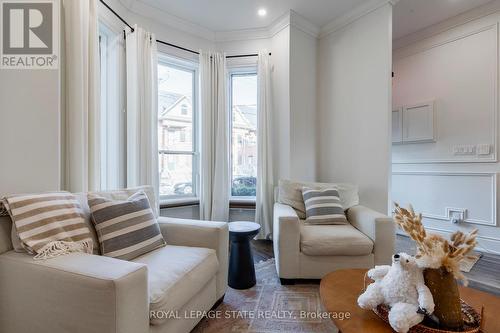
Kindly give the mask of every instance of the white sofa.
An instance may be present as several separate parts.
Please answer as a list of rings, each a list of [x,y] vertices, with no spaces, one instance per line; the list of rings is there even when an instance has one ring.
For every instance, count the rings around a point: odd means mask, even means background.
[[[307,225],[298,216],[295,210],[290,206],[280,203],[275,203],[274,207],[273,236],[275,261],[278,274],[283,285],[293,283],[295,279],[320,279],[328,273],[334,270],[352,268],[370,268],[375,265],[389,264],[394,251],[395,233],[395,226],[392,218],[360,205],[353,206],[347,210],[348,225]]]
[[[15,252],[12,247],[10,217],[0,217],[0,333],[29,333],[33,332],[48,333],[70,332],[101,333],[137,333],[156,332],[173,333],[188,332],[200,321],[200,317],[190,315],[190,311],[208,311],[223,298],[227,285],[228,263],[228,223],[176,219],[159,217],[159,226],[168,245],[137,258],[130,262],[97,255],[81,254],[71,254],[44,261],[36,261],[28,254]],[[174,314],[182,318],[172,318]]]

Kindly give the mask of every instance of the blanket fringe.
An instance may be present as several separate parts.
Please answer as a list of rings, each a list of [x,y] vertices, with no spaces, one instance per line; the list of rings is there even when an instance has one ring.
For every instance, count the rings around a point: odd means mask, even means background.
[[[43,260],[53,258],[75,252],[79,252],[91,254],[93,253],[93,244],[92,240],[85,240],[77,242],[57,241],[50,242],[46,245],[40,249],[36,255],[34,256],[34,260]]]

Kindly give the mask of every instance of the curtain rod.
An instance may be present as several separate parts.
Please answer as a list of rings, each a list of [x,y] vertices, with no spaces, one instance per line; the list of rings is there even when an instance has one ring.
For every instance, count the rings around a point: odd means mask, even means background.
[[[131,29],[132,33],[135,29],[124,19],[115,11],[103,0],[98,0],[109,10],[122,22]],[[156,41],[161,44],[165,45],[179,49],[195,54],[199,55],[199,52],[173,44],[159,40],[157,39]],[[251,57],[258,56],[258,54],[244,54],[240,55],[234,55],[226,56],[226,58],[232,58]],[[268,54],[271,55],[271,53]]]

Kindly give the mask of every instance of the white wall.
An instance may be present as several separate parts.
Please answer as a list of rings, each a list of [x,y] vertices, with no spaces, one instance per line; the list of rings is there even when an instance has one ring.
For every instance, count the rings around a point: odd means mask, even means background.
[[[427,34],[415,42],[415,36],[408,36],[409,43],[404,39],[394,42],[404,47],[394,50],[394,66],[393,103],[395,107],[435,99],[437,142],[393,146],[393,164],[392,199],[404,205],[411,203],[424,214],[424,223],[429,230],[445,235],[458,229],[469,230],[479,228],[479,247],[500,254],[500,229],[498,222],[497,174],[500,170],[497,153],[499,144],[498,139],[499,56],[498,51],[500,13],[496,12],[471,20],[466,14],[462,15],[462,22],[457,22],[457,17],[440,23],[436,27],[427,29]],[[480,144],[489,144],[491,149],[490,154],[478,155],[475,150],[471,155],[456,155],[453,148],[458,145],[470,145],[476,148]],[[450,220],[462,210],[466,210],[465,221],[454,225]]]
[[[0,140],[1,144],[0,171],[0,196],[7,194],[55,190],[60,189],[61,183],[60,134],[60,119],[59,70],[12,70],[0,69]]]
[[[0,141],[1,145],[0,164],[0,197],[7,194],[60,190],[62,186],[61,131],[62,112],[61,103],[60,78],[62,74],[62,61],[57,70],[49,70],[45,69],[29,70],[0,69]],[[62,29],[59,42],[60,48],[60,60],[64,55],[64,48]],[[60,13],[64,12],[61,4]]]
[[[317,147],[316,142],[316,124],[317,102],[316,88],[317,74],[317,39],[294,26],[290,27],[290,129],[291,133],[290,144],[290,154],[291,158],[290,165],[290,178],[308,181],[316,181],[316,164],[317,156],[316,151]]]
[[[380,212],[387,212],[390,168],[390,143],[389,132],[391,104],[391,87],[390,83],[392,39],[392,5],[386,4],[381,7],[361,17],[341,30],[320,39],[319,48],[318,96],[319,100],[318,129],[318,180],[326,182],[349,182],[358,184],[361,203]]]
[[[291,177],[290,168],[290,139],[291,133],[290,122],[290,28],[286,27],[272,37],[272,85],[274,110],[274,140],[275,144],[273,148],[276,157],[274,161],[275,174],[276,180]]]

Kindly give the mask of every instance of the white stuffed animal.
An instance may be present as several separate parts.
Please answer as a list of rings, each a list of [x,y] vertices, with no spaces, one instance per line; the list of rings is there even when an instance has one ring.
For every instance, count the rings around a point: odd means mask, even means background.
[[[385,304],[391,307],[389,314],[389,323],[394,330],[399,333],[406,333],[410,328],[419,323],[425,318],[423,313],[430,314],[434,311],[434,301],[431,293],[424,281],[422,269],[418,267],[414,258],[406,253],[400,253],[393,256],[391,265],[378,266],[368,271],[368,276],[376,282],[370,284],[364,293],[358,297],[358,302],[359,306],[364,309],[372,309],[381,304]]]

